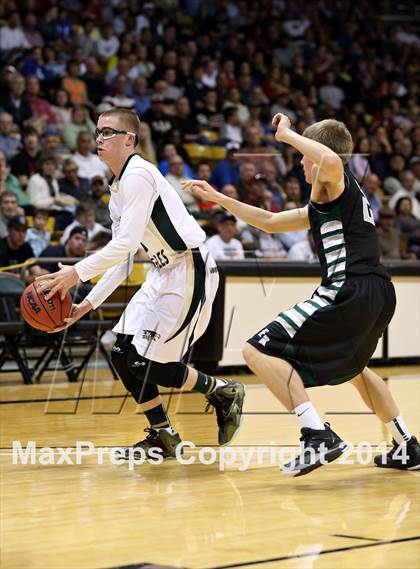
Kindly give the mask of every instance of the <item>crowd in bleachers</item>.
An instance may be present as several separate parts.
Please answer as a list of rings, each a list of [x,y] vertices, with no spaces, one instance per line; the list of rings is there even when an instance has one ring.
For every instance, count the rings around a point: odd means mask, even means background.
[[[365,190],[378,227],[381,254],[384,259],[420,259],[420,125],[418,112],[420,41],[408,19],[396,18],[386,12],[390,4],[355,0],[313,2],[276,0],[245,1],[163,0],[152,2],[133,0],[59,2],[50,0],[0,2],[0,266],[20,264],[29,256],[42,256],[46,251],[83,256],[87,250],[102,246],[110,236],[107,183],[110,173],[95,152],[94,130],[98,114],[113,107],[132,109],[142,118],[142,132],[136,151],[157,166],[207,232],[209,246],[218,260],[256,257],[316,261],[311,235],[301,232],[270,236],[263,234],[180,189],[182,180],[195,177],[207,180],[220,191],[245,202],[275,212],[306,204],[309,188],[304,179],[297,151],[275,141],[270,119],[277,112],[287,113],[298,133],[319,119],[334,118],[344,121],[353,135],[355,153],[348,165]],[[76,236],[84,247],[66,247]],[[43,267],[32,268],[28,281]]]

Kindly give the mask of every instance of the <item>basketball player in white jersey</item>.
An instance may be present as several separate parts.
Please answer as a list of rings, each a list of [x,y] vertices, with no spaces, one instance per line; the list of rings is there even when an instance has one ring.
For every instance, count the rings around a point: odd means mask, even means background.
[[[244,385],[209,376],[186,365],[181,360],[193,343],[204,333],[209,321],[219,279],[216,264],[204,245],[205,233],[186,209],[178,195],[155,166],[134,153],[138,138],[140,122],[136,114],[128,110],[114,109],[100,115],[96,131],[97,148],[100,159],[108,165],[114,175],[110,185],[111,198],[109,204],[113,238],[103,249],[72,266],[61,266],[60,271],[46,276],[38,282],[49,291],[48,297],[60,290],[62,296],[80,280],[84,282],[98,275],[104,275],[81,304],[75,305],[65,324],[71,325],[90,310],[95,309],[126,279],[131,270],[133,257],[140,246],[148,254],[154,266],[148,273],[146,280],[130,301],[114,330],[117,334],[117,340],[112,350],[112,360],[126,388],[133,396],[150,423],[147,437],[134,445],[134,451],[147,453],[152,448],[159,447],[164,458],[173,457],[181,439],[171,426],[158,390],[158,385],[186,390],[197,390],[205,395],[209,403],[215,407],[219,429],[219,445],[228,444],[239,429],[244,393]]]

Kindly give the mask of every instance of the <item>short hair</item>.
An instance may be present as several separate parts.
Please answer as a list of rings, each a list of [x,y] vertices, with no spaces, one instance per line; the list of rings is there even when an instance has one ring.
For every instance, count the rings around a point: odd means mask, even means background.
[[[140,120],[137,114],[130,110],[126,109],[114,108],[116,109],[111,109],[100,114],[100,117],[116,117],[120,123],[122,128],[125,130],[132,132],[136,135],[134,147],[137,145],[140,137]]]
[[[0,203],[2,202],[4,198],[11,197],[15,198],[17,202],[18,200],[18,198],[16,194],[8,190],[6,190],[0,194]]]
[[[335,152],[341,159],[344,164],[347,164],[350,160],[353,149],[353,142],[351,134],[343,122],[338,121],[334,119],[325,119],[325,120],[315,123],[306,128],[303,133],[303,136],[323,144]]]
[[[79,216],[81,214],[88,213],[86,212],[92,211],[96,211],[97,210],[95,202],[87,200],[85,202],[81,203],[79,203],[76,207],[75,213],[75,217]]]

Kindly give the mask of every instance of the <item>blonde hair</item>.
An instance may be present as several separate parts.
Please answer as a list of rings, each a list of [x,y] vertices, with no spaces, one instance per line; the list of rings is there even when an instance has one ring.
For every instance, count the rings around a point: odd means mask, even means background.
[[[151,132],[150,128],[148,124],[143,121],[140,126],[140,135],[138,144],[135,148],[135,152],[141,155],[141,157],[155,165],[158,164],[155,151],[153,145],[151,137]]]
[[[139,118],[135,112],[126,109],[114,108],[116,109],[111,109],[100,114],[100,117],[115,117],[118,119],[122,129],[129,131],[134,133],[137,137],[135,144],[135,146],[140,138],[140,122]]]
[[[353,149],[353,140],[351,135],[344,123],[333,119],[327,119],[309,126],[303,131],[303,136],[323,144],[335,152],[341,159],[344,164],[347,164],[350,160]]]

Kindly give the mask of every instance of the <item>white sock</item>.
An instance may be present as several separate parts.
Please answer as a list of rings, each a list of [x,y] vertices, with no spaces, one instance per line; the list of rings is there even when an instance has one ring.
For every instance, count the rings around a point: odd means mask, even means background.
[[[305,427],[317,430],[325,430],[325,427],[318,414],[311,401],[308,401],[297,406],[294,411],[301,427],[301,428]]]
[[[395,441],[400,444],[409,441],[412,436],[405,423],[401,415],[398,415],[396,418],[386,424],[389,431]]]

